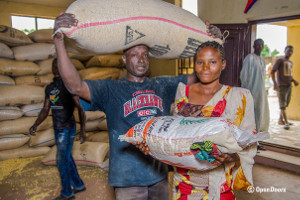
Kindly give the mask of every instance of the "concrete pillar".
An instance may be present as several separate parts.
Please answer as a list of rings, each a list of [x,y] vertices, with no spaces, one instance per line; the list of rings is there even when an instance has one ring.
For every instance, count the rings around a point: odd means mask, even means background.
[[[300,32],[300,26],[289,26],[287,30],[287,43],[288,45],[292,45],[294,47],[294,51],[293,54],[290,59],[293,63],[293,78],[299,82],[300,84],[300,36],[299,38]],[[287,109],[287,115],[288,119],[296,120],[300,120],[300,86],[299,84],[296,88],[293,83],[292,96],[291,101],[289,106]]]

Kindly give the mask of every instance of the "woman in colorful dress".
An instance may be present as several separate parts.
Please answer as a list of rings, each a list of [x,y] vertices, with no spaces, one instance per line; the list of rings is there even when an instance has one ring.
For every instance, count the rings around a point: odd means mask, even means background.
[[[219,80],[222,70],[224,70],[226,65],[223,46],[216,42],[206,42],[199,46],[194,57],[194,70],[200,82],[188,86],[182,83],[179,84],[176,97],[174,114],[186,117],[190,116],[197,117],[223,117],[228,119],[242,130],[250,130],[254,135],[256,132],[255,128],[254,107],[253,100],[249,90],[237,87],[233,87],[221,84]],[[236,199],[231,189],[246,189],[250,184],[244,177],[244,170],[253,170],[251,169],[242,169],[238,163],[240,157],[236,154],[224,154],[219,151],[219,155],[213,155],[214,159],[213,164],[219,167],[209,171],[200,171],[192,170],[176,167],[174,167],[173,190],[173,199],[180,200],[203,200],[208,199],[208,193],[211,199],[216,199],[227,200]],[[225,171],[223,177],[214,177],[214,171]],[[249,146],[253,151],[256,152],[256,144]],[[233,177],[238,177],[238,179],[233,180]],[[240,176],[244,180],[242,184]]]

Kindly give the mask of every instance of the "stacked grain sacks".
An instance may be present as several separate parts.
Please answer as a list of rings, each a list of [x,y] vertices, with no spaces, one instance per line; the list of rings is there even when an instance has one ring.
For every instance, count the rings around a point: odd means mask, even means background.
[[[55,145],[51,114],[38,128],[36,136],[32,136],[28,135],[29,129],[33,124],[43,106],[45,87],[53,80],[52,69],[52,64],[55,54],[55,50],[51,36],[53,31],[52,29],[39,30],[27,35],[20,31],[6,26],[0,26],[1,30],[7,30],[0,33],[0,140],[0,160],[4,160],[12,158],[29,157],[47,154],[43,160],[44,164],[55,164],[52,159],[53,154],[56,150]],[[73,152],[79,164],[103,166],[102,163],[108,151],[108,137],[105,113],[98,111],[96,112],[86,112],[87,120],[86,124],[87,138],[87,142],[80,145],[79,142],[75,142]],[[71,60],[78,71],[82,79],[106,79],[104,78],[118,79],[124,70],[124,65],[121,59],[121,55],[116,54],[101,56],[95,56],[77,55],[70,53]],[[77,122],[79,122],[77,110],[74,114]],[[75,155],[86,155],[83,159]],[[79,123],[77,129],[79,131]],[[101,156],[98,155],[101,151]]]
[[[47,146],[33,147],[28,144],[31,138],[27,135],[30,127],[37,118],[33,115],[27,116],[22,108],[24,105],[36,104],[38,105],[44,101],[44,90],[41,81],[31,81],[36,80],[40,79],[34,75],[39,72],[40,68],[37,64],[33,62],[36,59],[43,59],[46,57],[54,55],[49,44],[36,44],[26,35],[22,32],[6,26],[0,26],[1,30],[0,39],[1,44],[0,61],[0,94],[1,92],[0,102],[0,160],[5,160],[11,158],[36,156],[45,154],[49,151],[50,147]],[[52,118],[49,116],[38,129],[40,131],[50,129],[52,126]],[[38,84],[29,84],[33,82]],[[34,55],[31,58],[30,54]]]

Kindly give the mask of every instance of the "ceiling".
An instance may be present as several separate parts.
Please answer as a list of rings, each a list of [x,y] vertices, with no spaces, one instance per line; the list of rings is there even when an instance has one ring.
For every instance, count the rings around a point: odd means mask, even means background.
[[[4,0],[10,2],[24,3],[29,4],[33,4],[47,6],[57,7],[66,8],[73,2],[76,0]]]
[[[47,6],[57,7],[66,8],[73,2],[76,0],[5,0],[3,1],[13,2],[22,3],[31,4]],[[269,23],[271,24],[285,26],[299,26],[300,24],[300,20],[289,20],[287,21]]]

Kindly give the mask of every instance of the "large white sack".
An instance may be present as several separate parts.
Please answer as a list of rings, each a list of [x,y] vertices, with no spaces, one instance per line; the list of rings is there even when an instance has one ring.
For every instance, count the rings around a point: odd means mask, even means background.
[[[0,121],[9,120],[11,120],[16,119],[22,117],[24,113],[23,112],[19,107],[0,107]]]
[[[159,160],[168,164],[179,167],[197,170],[208,170],[216,167],[206,160],[197,160],[190,149],[193,143],[208,141],[210,141],[216,145],[222,153],[236,153],[242,151],[246,146],[268,138],[268,133],[264,132],[253,134],[252,131],[242,131],[230,121],[224,118],[219,117],[205,118],[174,116],[162,116],[143,121],[133,127],[124,135],[119,136],[119,140],[134,143],[143,141],[145,139],[150,151],[150,155]]]
[[[70,5],[65,13],[73,13],[78,21],[77,27],[63,28],[60,30],[65,33],[70,40],[66,41],[68,49],[87,54],[95,54],[100,55],[113,53],[140,44],[144,44],[150,47],[150,56],[167,59],[189,57],[193,56],[197,47],[202,43],[209,40],[213,40],[221,43],[221,39],[215,39],[209,36],[206,32],[206,26],[203,21],[193,14],[181,8],[167,2],[158,0],[77,0]]]
[[[0,57],[7,58],[14,58],[13,51],[5,44],[0,42]]]
[[[3,75],[0,75],[0,85],[15,85],[15,82],[11,77]]]
[[[53,43],[53,37],[52,39],[53,29],[40,29],[38,30],[37,30],[29,34],[28,37],[33,41],[39,43]]]
[[[118,55],[110,54],[112,55],[95,56],[94,56],[86,63],[86,67],[95,67],[97,66],[102,67],[124,67],[125,65],[125,64],[122,59],[122,55]]]
[[[2,42],[8,45],[9,46],[17,46],[29,44],[33,43],[29,37],[23,32],[19,30],[4,25],[0,25],[0,42]]]
[[[44,90],[43,88],[38,86],[24,85],[11,85],[13,86],[7,85],[0,85],[0,106],[7,106],[22,105],[38,103],[43,102],[45,94],[44,95]]]
[[[36,43],[32,44],[23,46],[13,47],[12,50],[14,52],[14,56],[16,60],[27,61],[34,61],[47,59],[53,57],[55,54],[55,49],[54,44],[42,43]]]
[[[22,146],[29,141],[29,136],[22,134],[12,134],[10,135],[0,135],[0,151],[5,150],[13,149],[18,148]]]
[[[29,130],[32,125],[33,125],[37,118],[38,117],[23,117],[16,119],[12,120],[0,121],[0,135],[17,134],[29,134]],[[52,117],[49,116],[38,126],[37,131],[39,131],[51,128],[53,125],[52,121]]]
[[[29,147],[26,143],[25,145],[19,148],[7,150],[0,151],[0,161],[16,158],[26,158],[39,156],[44,155],[48,153],[50,149],[50,147]]]
[[[4,75],[13,76],[17,76],[32,75],[36,74],[40,69],[40,67],[36,64],[32,62],[26,61],[19,61],[1,58],[0,59],[0,74]]]
[[[45,86],[51,83],[54,77],[55,76],[51,73],[52,74],[39,75],[35,75],[19,76],[15,78],[15,84],[18,85],[32,85],[41,86]]]
[[[77,165],[94,166],[102,167],[101,166],[109,150],[109,144],[107,143],[95,142],[88,142],[88,141],[82,144],[79,143],[81,142],[75,141],[73,147],[72,151],[72,155],[74,160]],[[42,162],[46,165],[56,165],[56,155],[57,149],[56,145],[51,148],[51,149],[47,155],[42,159]]]

